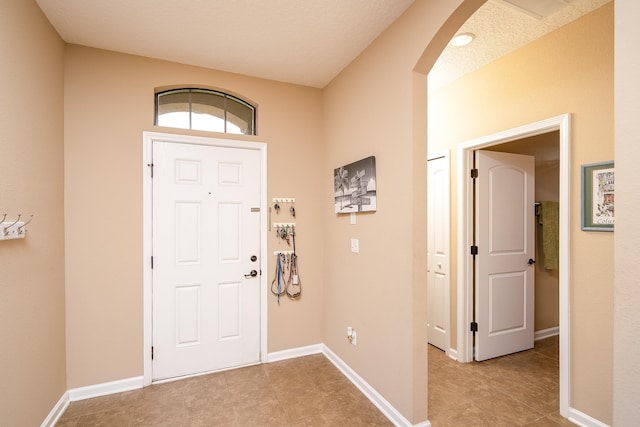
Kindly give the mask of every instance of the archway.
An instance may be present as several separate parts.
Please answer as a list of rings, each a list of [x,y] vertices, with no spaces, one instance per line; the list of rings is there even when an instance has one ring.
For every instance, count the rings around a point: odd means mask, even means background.
[[[424,66],[432,67],[439,54],[443,50],[446,43],[460,27],[484,2],[476,3],[471,5],[472,2],[464,2],[460,7],[445,24],[429,46],[418,64]],[[564,355],[561,354],[561,366],[565,369],[561,369],[561,410],[563,415],[567,417],[568,403],[568,387],[569,381],[568,360],[568,300],[565,294],[564,304],[567,305],[566,310],[561,309],[561,313],[564,312],[563,319],[561,319],[561,327],[567,334],[564,338]],[[458,347],[458,355],[461,356],[460,360],[465,361],[469,361],[465,354],[469,352],[467,347],[463,346],[461,355],[459,345]],[[467,286],[465,279],[459,273],[458,278],[459,286]],[[458,337],[457,342],[465,344],[458,333]],[[444,41],[438,38],[444,35]],[[472,10],[466,9],[469,6]]]

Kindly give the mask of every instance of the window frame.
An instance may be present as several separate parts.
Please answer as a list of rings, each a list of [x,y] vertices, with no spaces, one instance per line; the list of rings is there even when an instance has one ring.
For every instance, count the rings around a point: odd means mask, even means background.
[[[237,96],[218,90],[199,87],[181,87],[156,91],[154,95],[154,126],[158,126],[160,101],[161,96],[173,93],[188,93],[188,104],[189,108],[187,112],[189,115],[189,128],[175,128],[176,129],[183,129],[208,132],[213,132],[229,134],[236,134],[227,132],[227,126],[229,122],[227,116],[229,109],[226,102],[229,100],[246,107],[252,112],[251,117],[251,133],[240,133],[236,135],[246,135],[253,136],[257,135],[257,122],[256,118],[257,112],[257,107],[251,103]],[[199,129],[193,129],[192,124],[193,103],[191,97],[194,92],[202,93],[217,96],[222,96],[224,99],[224,132]],[[165,127],[174,128],[170,126]]]

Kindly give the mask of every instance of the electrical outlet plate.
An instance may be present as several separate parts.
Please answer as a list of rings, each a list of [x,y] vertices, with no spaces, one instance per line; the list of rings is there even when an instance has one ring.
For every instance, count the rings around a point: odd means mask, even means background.
[[[356,344],[356,331],[352,328],[354,327],[349,326],[348,328],[347,326],[347,337],[350,343],[355,346]]]
[[[355,253],[359,253],[359,240],[357,239],[353,239],[352,237],[351,242],[351,252]]]

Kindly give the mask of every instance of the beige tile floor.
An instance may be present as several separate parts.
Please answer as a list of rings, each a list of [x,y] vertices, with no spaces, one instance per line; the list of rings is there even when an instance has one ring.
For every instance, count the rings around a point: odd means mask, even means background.
[[[227,371],[151,386],[144,389],[75,402],[71,403],[56,425],[57,427],[100,426],[308,426],[388,426],[392,425],[377,409],[373,404],[322,355],[314,355],[301,358]]]
[[[153,386],[139,390],[70,403],[56,427],[98,426],[388,426],[393,425],[321,354],[201,376]],[[449,359],[442,351],[429,346],[429,419],[434,427],[447,426],[569,426],[573,425],[559,415],[558,362],[558,341],[556,337],[536,342],[535,349],[479,363],[462,364]]]
[[[429,351],[429,419],[434,427],[449,426],[573,426],[573,424],[559,415],[559,357],[558,336],[542,340],[536,341],[534,349],[486,361],[464,364],[451,360],[442,351],[430,345]]]

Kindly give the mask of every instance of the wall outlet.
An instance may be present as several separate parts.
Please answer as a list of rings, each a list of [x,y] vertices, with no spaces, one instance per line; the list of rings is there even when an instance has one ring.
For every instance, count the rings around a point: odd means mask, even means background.
[[[356,332],[351,326],[347,327],[347,337],[350,343],[355,346],[356,344]]]
[[[354,253],[359,253],[359,240],[357,239],[352,238],[351,241],[351,252]]]

